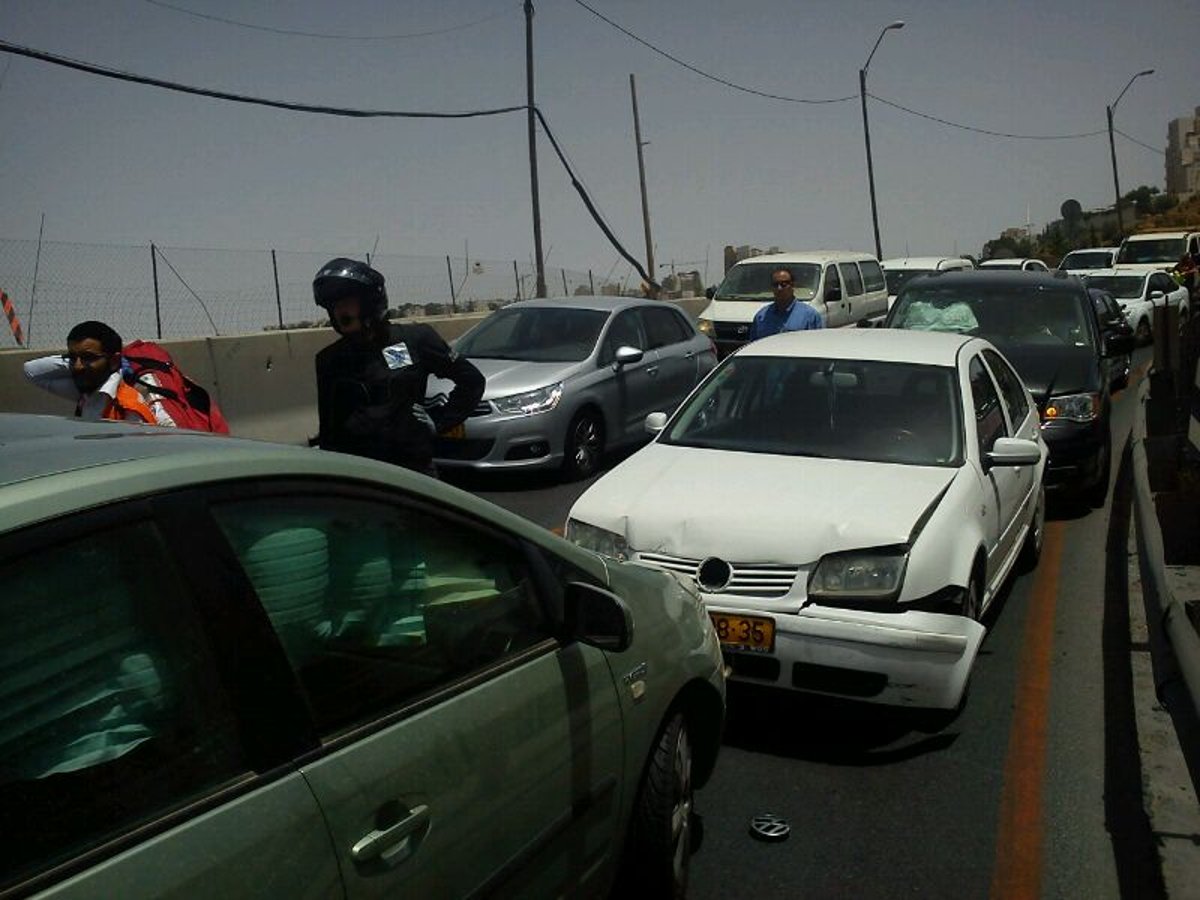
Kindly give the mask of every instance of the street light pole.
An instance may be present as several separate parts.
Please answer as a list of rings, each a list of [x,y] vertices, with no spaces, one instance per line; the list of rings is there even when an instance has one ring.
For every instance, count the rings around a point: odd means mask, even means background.
[[[532,205],[536,281],[535,296],[543,299],[546,295],[546,289],[542,243],[542,235],[536,143],[536,133],[534,81],[533,32],[533,19],[534,11],[532,0],[525,0],[524,5],[526,40],[527,108],[527,123]]]
[[[881,32],[863,67],[859,70],[860,98],[863,121],[866,158],[873,229],[876,257],[882,259],[882,253],[874,178],[867,106],[866,76],[870,63],[884,36],[889,30],[898,30],[904,27],[904,21],[896,21],[885,27]]]
[[[1121,206],[1121,194],[1119,182],[1114,136],[1114,111],[1120,100],[1135,80],[1140,77],[1154,74],[1154,69],[1148,69],[1134,74],[1112,104],[1106,107],[1107,126],[1113,175],[1115,195],[1115,206],[1118,228],[1118,240],[1124,237],[1124,230]]]

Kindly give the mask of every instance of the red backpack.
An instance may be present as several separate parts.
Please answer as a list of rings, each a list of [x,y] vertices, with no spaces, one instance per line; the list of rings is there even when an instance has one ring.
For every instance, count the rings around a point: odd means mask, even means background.
[[[154,342],[136,340],[126,345],[122,352],[126,370],[135,381],[145,374],[153,374],[159,386],[141,383],[159,401],[178,427],[200,431],[229,434],[229,426],[216,403],[205,389],[179,370],[166,350]]]

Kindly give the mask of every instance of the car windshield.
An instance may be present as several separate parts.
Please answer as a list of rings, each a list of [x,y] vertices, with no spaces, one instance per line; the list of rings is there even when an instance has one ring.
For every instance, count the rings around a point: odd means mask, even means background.
[[[889,295],[896,295],[910,281],[918,276],[925,275],[930,273],[934,270],[928,269],[898,269],[896,270],[886,270],[885,275],[887,284],[887,288]]]
[[[1103,251],[1078,251],[1067,254],[1059,265],[1059,270],[1076,270],[1108,268],[1111,263],[1110,253]]]
[[[458,341],[455,348],[460,356],[475,359],[508,359],[535,362],[577,362],[586,359],[592,354],[601,330],[610,313],[601,310],[533,306],[501,310],[494,313]]]
[[[955,369],[927,365],[857,360],[749,356],[733,358],[716,372],[681,411],[659,441],[666,444],[719,450],[932,466],[958,465],[961,459],[960,421]]]
[[[1107,292],[1117,299],[1141,299],[1145,278],[1141,276],[1133,276],[1093,275],[1086,278],[1087,286]]]
[[[1094,345],[1086,316],[1091,313],[1085,305],[1086,298],[1080,290],[1049,288],[1042,284],[974,285],[962,284],[951,286],[916,282],[897,299],[888,322],[889,326],[907,329],[961,333],[983,337],[1003,347],[1028,345],[1087,347]]]
[[[1185,239],[1180,237],[1145,240],[1127,240],[1119,252],[1117,262],[1132,264],[1157,263],[1177,263],[1185,251]]]
[[[773,299],[772,276],[782,266],[790,270],[792,274],[795,298],[808,301],[814,297],[819,283],[821,270],[819,265],[796,263],[741,263],[731,268],[715,293],[718,298],[727,298],[764,300]]]

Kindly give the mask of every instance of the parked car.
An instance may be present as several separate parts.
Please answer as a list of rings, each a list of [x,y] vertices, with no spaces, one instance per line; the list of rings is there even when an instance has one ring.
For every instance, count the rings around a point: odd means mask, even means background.
[[[1134,329],[1136,340],[1140,345],[1151,341],[1155,307],[1177,306],[1181,326],[1185,324],[1190,314],[1188,291],[1163,271],[1122,267],[1087,273],[1086,280],[1087,286],[1105,291],[1115,298]]]
[[[963,257],[906,257],[885,260],[881,262],[887,285],[889,308],[904,284],[916,277],[936,271],[947,271],[968,270],[976,268],[971,260]]]
[[[1200,259],[1200,230],[1157,229],[1130,235],[1123,240],[1117,254],[1116,265],[1128,270],[1134,268],[1144,271],[1169,271],[1175,268],[1185,253]]]
[[[668,897],[687,875],[693,790],[709,778],[720,742],[724,689],[719,644],[691,583],[650,568],[607,562],[504,510],[424,476],[353,456],[119,423],[4,415],[0,417],[0,600],[7,625],[0,639],[0,822],[0,893],[66,898],[417,896],[421,897],[602,895],[622,873]]]
[[[1083,281],[1062,273],[1046,274],[980,270],[976,272],[948,273],[915,281],[902,291],[884,324],[891,328],[944,331],[980,336],[992,342],[1011,362],[1036,400],[1043,436],[1050,451],[1046,484],[1082,494],[1092,505],[1101,506],[1107,496],[1111,457],[1109,361],[1132,351],[1132,339],[1119,335],[1103,335]]]
[[[1043,471],[1046,454],[1033,401],[1010,366],[988,342],[967,336],[855,329],[779,335],[755,342],[724,362],[671,418],[659,413],[646,423],[658,432],[656,440],[594,483],[572,507],[565,534],[579,545],[695,578],[736,680],[875,703],[944,711],[958,709],[985,629],[979,622],[1022,554],[1031,566],[1041,550],[1044,515]]]
[[[992,259],[980,262],[979,269],[1002,270],[1016,270],[1030,272],[1048,272],[1049,268],[1041,260],[1034,258],[1005,258],[1001,259]]]
[[[568,478],[584,478],[596,472],[605,451],[646,440],[642,423],[649,410],[674,409],[716,364],[715,347],[677,306],[660,301],[615,297],[573,297],[524,301],[496,311],[454,343],[454,350],[475,364],[487,378],[483,398],[460,432],[435,441],[435,463],[441,467],[469,467],[483,470],[561,468]],[[429,404],[444,402],[451,383],[431,377],[427,395]]]
[[[771,276],[779,266],[786,266],[792,271],[795,300],[807,303],[820,314],[826,328],[849,325],[884,315],[887,308],[887,287],[882,268],[875,258],[866,253],[839,251],[810,251],[769,254],[740,261],[728,270],[722,283],[709,294],[710,303],[699,316],[699,329],[714,340],[722,358],[746,343],[755,313],[773,299]]]
[[[1128,340],[1130,347],[1134,345],[1134,332],[1124,312],[1115,299],[1107,292],[1090,286],[1088,292],[1097,316],[1103,340],[1114,334],[1122,336]],[[1132,351],[1106,358],[1110,387],[1114,389],[1126,388],[1132,367]]]
[[[1066,254],[1059,263],[1057,270],[1077,275],[1090,273],[1091,271],[1111,268],[1115,263],[1117,248],[1113,247],[1101,247],[1075,250]]]

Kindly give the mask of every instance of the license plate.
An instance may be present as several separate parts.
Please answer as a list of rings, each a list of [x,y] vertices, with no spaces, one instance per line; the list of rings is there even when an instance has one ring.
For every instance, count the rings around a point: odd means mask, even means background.
[[[775,620],[765,617],[734,615],[714,612],[709,614],[723,649],[761,653],[769,653],[773,651],[775,632]]]
[[[465,438],[465,425],[461,423],[446,431],[441,433],[440,437],[452,439],[461,439]]]

